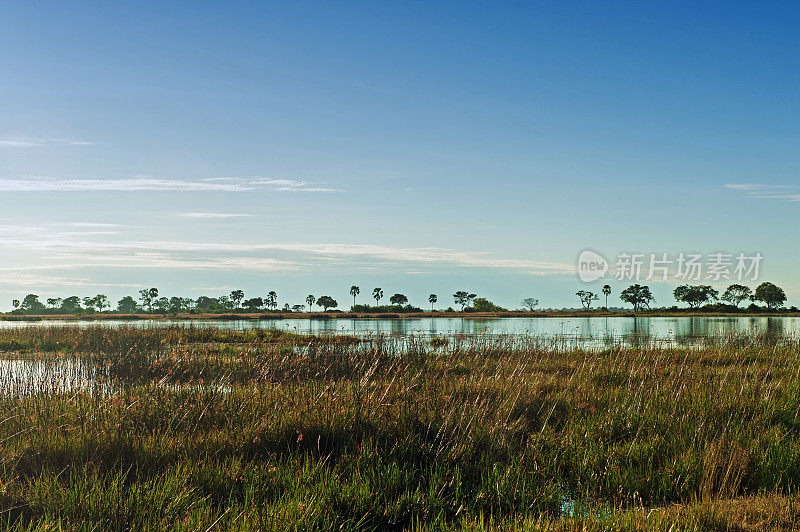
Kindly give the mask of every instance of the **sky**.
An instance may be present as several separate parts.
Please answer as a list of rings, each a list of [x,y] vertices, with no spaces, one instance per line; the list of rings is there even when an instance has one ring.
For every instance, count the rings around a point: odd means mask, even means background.
[[[302,303],[307,294],[334,296],[346,309],[351,285],[361,286],[363,303],[374,286],[407,295],[413,305],[426,306],[428,293],[438,293],[441,307],[452,305],[450,294],[463,288],[512,309],[525,297],[537,297],[543,309],[579,306],[575,291],[612,285],[611,306],[630,279],[614,277],[619,254],[762,255],[756,284],[768,280],[785,288],[791,304],[800,305],[798,226],[800,205],[800,6],[797,2],[375,2],[129,2],[0,1],[0,311],[30,292],[46,297],[107,293],[114,301],[151,285],[167,296],[218,296],[240,288],[251,298],[276,290],[280,303]],[[577,257],[590,248],[613,264],[606,278],[584,284],[577,276]],[[649,280],[658,305],[674,305],[671,293],[679,278]],[[724,288],[730,280],[704,277],[695,282]]]

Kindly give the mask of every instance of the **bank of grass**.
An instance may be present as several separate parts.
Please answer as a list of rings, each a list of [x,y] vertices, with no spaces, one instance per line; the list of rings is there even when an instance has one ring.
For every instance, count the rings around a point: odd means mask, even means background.
[[[37,368],[42,364],[94,367],[93,383],[60,388],[52,378],[38,386],[34,369],[24,393],[18,393],[7,368],[0,364],[0,519],[7,528],[316,530],[457,529],[603,530],[614,529],[660,530],[793,529],[800,520],[800,499],[795,495],[800,477],[800,345],[774,338],[729,337],[696,349],[665,349],[649,343],[634,349],[614,346],[597,351],[559,349],[557,344],[526,336],[338,339],[259,331],[238,332],[196,328],[62,327],[0,330],[0,354],[7,359],[19,358]]]

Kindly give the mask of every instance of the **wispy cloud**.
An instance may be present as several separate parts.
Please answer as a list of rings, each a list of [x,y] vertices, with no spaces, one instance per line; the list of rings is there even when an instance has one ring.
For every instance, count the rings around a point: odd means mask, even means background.
[[[401,265],[416,270],[421,266],[470,267],[515,270],[534,275],[574,274],[574,266],[570,264],[524,259],[498,257],[490,253],[464,251],[433,247],[410,248],[363,244],[319,243],[280,243],[264,244],[176,241],[119,241],[113,242],[84,238],[72,238],[77,235],[62,232],[48,236],[40,232],[26,233],[6,228],[8,236],[0,238],[0,245],[7,249],[14,248],[46,253],[50,256],[74,259],[81,257],[89,264],[96,267],[104,264],[129,267],[213,269],[290,269],[322,263],[340,263],[367,267]],[[275,259],[275,254],[279,256],[289,254],[291,260]],[[4,228],[0,225],[0,236]]]
[[[189,212],[176,215],[176,216],[186,218],[209,219],[216,219],[237,218],[248,217],[252,215],[246,214],[220,213]]]
[[[92,145],[92,142],[57,138],[18,137],[7,137],[0,137],[0,148],[29,148],[51,146],[85,146]]]
[[[793,187],[782,185],[770,185],[746,183],[748,184],[728,184],[724,185],[725,188],[737,190],[743,192],[748,197],[756,199],[774,199],[792,202],[800,202],[800,193],[798,193],[798,187]]]
[[[83,222],[71,222],[67,223],[58,224],[64,227],[94,228],[109,228],[124,227],[123,225],[111,223],[105,223]]]
[[[161,179],[148,176],[138,176],[133,178],[111,179],[60,179],[44,177],[34,177],[14,179],[0,179],[0,192],[76,192],[99,191],[126,192],[153,191],[200,192],[244,192],[258,190],[269,190],[299,192],[332,192],[337,189],[314,186],[309,182],[285,179],[267,179],[258,177],[248,178],[214,178],[194,180]]]

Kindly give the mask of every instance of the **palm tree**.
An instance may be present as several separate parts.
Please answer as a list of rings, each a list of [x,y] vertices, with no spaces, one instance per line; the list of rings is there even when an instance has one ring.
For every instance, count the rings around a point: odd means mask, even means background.
[[[267,304],[269,307],[273,309],[277,308],[277,294],[275,291],[271,291],[268,293],[267,300]]]
[[[316,300],[315,296],[311,295],[308,295],[305,300],[309,307],[309,312],[313,311],[312,307]]]
[[[353,296],[354,300],[353,306],[355,307],[356,303],[356,297],[360,292],[360,288],[357,286],[353,285],[350,289],[350,294]]]
[[[372,296],[376,301],[376,306],[379,306],[379,302],[382,297],[383,297],[384,293],[382,289],[383,288],[375,288],[373,291]]]
[[[605,308],[608,309],[608,297],[611,293],[611,289],[610,285],[607,284],[603,286],[602,291],[602,292],[605,296]]]
[[[428,300],[431,304],[431,309],[432,313],[434,311],[434,307],[433,306],[438,300],[438,298],[436,294],[430,294]]]
[[[158,298],[159,292],[157,288],[150,288],[148,292],[149,299],[148,303],[149,307],[149,310],[152,314],[153,308],[153,302]]]

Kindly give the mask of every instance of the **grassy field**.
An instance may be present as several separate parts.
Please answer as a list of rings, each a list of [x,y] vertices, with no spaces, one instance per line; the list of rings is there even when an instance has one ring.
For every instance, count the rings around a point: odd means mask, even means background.
[[[551,342],[524,336],[408,338],[309,337],[266,331],[235,332],[191,327],[159,328],[58,326],[0,329],[0,520],[6,528],[90,530],[163,529],[204,530],[482,530],[791,530],[800,526],[800,345],[769,338],[728,337],[697,349],[666,349],[652,345],[596,351],[560,350]]]

